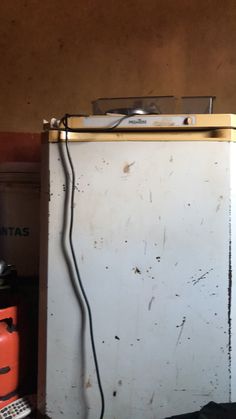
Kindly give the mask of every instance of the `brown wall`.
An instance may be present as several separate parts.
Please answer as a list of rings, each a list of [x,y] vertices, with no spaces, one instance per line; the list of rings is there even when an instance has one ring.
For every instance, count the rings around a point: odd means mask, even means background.
[[[41,141],[40,134],[18,133],[13,132],[9,133],[0,132],[0,163],[11,162],[39,162],[41,157],[40,152],[40,147]]]
[[[0,116],[0,131],[13,131],[40,132],[42,125],[42,118],[59,117],[66,112],[77,113],[90,111],[90,100],[103,96],[154,95],[217,95],[216,112],[236,112],[236,0],[58,0],[19,0],[13,1],[1,0],[0,5],[1,24],[0,29],[0,44],[1,56],[0,73],[1,83]]]

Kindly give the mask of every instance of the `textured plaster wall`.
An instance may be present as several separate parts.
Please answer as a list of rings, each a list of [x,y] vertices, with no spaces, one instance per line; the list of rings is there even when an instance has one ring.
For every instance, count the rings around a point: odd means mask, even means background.
[[[62,0],[0,0],[0,49],[1,53],[0,76],[1,84],[0,107],[0,131],[40,132],[43,119],[68,113],[90,112],[90,103],[92,99],[103,96],[164,95],[217,95],[216,112],[236,112],[236,0]]]

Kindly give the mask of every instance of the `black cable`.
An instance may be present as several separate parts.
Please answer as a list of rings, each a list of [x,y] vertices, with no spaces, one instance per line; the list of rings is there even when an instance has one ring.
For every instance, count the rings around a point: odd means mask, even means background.
[[[99,389],[101,398],[101,408],[100,419],[103,419],[104,415],[105,407],[105,402],[103,390],[100,375],[99,368],[96,351],[93,328],[93,321],[91,308],[82,282],[77,262],[77,260],[74,248],[73,239],[74,212],[74,205],[75,183],[75,172],[73,164],[68,145],[68,115],[66,115],[64,119],[65,131],[65,140],[66,150],[72,177],[72,187],[70,205],[70,215],[69,236],[69,240],[72,256],[77,278],[81,291],[83,298],[85,302],[88,314],[89,323],[90,337],[93,355],[98,384]]]
[[[125,115],[121,117],[109,127],[105,128],[105,129],[109,131],[109,130],[113,130],[118,127],[121,123],[122,122],[127,119],[133,116],[137,116],[137,114],[128,114],[130,115]]]
[[[68,143],[68,132],[78,132],[81,130],[68,127],[68,118],[75,115],[70,115],[66,114],[61,120],[65,128],[65,139],[66,151],[72,177],[71,181],[72,185],[70,205],[70,213],[69,236],[69,242],[73,261],[77,278],[82,295],[85,302],[88,314],[89,323],[90,337],[93,355],[94,361],[98,384],[100,394],[101,398],[101,408],[100,419],[103,419],[105,410],[105,402],[99,369],[96,350],[93,328],[93,321],[91,308],[81,279],[73,242],[73,236],[74,214],[74,205],[75,183],[75,172],[74,167],[70,153]],[[136,114],[132,114],[130,115],[125,115],[121,117],[111,126],[104,129],[107,131],[111,131],[118,127],[122,121]]]
[[[64,131],[77,133],[90,132],[101,132],[101,128],[72,128],[68,127],[68,118],[71,117],[80,117],[85,115],[75,115],[67,114],[59,121],[64,125],[65,129],[64,130],[60,128],[60,126],[56,129],[59,131]],[[146,116],[146,114],[144,115],[138,115],[135,113],[127,115],[124,115],[121,117],[110,126],[104,127],[102,127],[102,131],[108,132],[111,131],[115,130],[123,121],[130,118],[134,116]],[[53,130],[55,129],[54,127]]]

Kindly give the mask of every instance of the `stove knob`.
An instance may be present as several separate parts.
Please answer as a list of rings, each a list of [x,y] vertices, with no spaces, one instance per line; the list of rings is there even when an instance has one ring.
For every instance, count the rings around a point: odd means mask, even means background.
[[[191,117],[186,117],[184,120],[184,125],[192,125],[193,122]]]

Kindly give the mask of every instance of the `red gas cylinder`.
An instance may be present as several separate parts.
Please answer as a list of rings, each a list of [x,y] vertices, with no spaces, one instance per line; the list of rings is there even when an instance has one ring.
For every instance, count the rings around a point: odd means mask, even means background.
[[[18,398],[17,391],[19,383],[19,335],[16,328],[17,324],[17,307],[15,306],[0,309],[0,409],[7,405]]]

